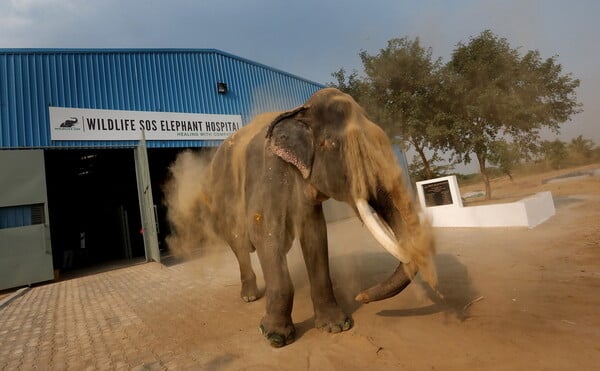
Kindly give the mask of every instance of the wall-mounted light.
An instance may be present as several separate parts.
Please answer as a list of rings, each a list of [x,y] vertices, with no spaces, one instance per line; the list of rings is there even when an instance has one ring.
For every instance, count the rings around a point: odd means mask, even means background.
[[[217,82],[217,92],[220,94],[226,94],[228,90],[227,84],[223,82]]]

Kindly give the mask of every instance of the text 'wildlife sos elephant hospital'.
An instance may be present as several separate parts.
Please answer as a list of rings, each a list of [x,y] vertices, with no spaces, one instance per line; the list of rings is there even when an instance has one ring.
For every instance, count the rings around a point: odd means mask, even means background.
[[[257,113],[290,109],[300,105],[323,85],[215,49],[0,49],[0,290],[56,279],[93,266],[97,271],[105,265],[130,264],[140,261],[159,261],[168,251],[164,238],[169,234],[162,189],[170,165],[179,153],[185,150],[208,152],[246,124]]]
[[[127,111],[79,109],[75,108],[49,107],[51,131],[51,140],[139,140],[142,136],[147,140],[178,140],[182,138],[190,138],[204,140],[223,140],[242,127],[242,119],[240,115],[189,114],[182,113]]]

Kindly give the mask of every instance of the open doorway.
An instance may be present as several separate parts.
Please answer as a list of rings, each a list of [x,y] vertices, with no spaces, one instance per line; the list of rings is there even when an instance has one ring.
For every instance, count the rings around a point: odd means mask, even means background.
[[[54,268],[60,270],[61,275],[74,276],[92,273],[145,261],[145,253],[136,176],[134,149],[70,149],[68,150],[45,150],[45,161],[49,216]],[[209,156],[214,152],[214,148],[148,148],[148,162],[156,222],[159,251],[161,255],[171,256],[165,239],[170,232],[165,205],[163,187],[169,176],[169,167],[180,152],[187,150],[204,153]]]
[[[114,264],[125,265],[138,261],[145,256],[143,241],[140,231],[141,225],[133,149],[86,149],[84,150],[45,150],[45,162],[49,215],[54,267],[62,272],[76,271]]]

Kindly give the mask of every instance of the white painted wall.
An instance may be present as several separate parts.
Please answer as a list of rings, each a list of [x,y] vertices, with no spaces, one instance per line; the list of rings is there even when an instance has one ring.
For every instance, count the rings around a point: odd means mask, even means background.
[[[416,183],[419,201],[423,210],[424,215],[429,219],[434,227],[524,227],[533,228],[547,220],[556,213],[551,192],[541,192],[516,202],[499,204],[463,207],[457,182],[455,176],[450,176]],[[459,200],[451,205],[447,205],[427,207],[425,203],[424,194],[422,185],[445,180],[448,180],[453,200]]]

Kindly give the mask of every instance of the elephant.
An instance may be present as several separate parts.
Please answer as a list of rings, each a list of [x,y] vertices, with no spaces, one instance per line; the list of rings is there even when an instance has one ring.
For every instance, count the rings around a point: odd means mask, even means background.
[[[331,198],[349,204],[377,241],[399,261],[398,267],[390,277],[357,295],[356,300],[366,303],[391,297],[402,291],[418,272],[434,286],[436,281],[432,259],[435,249],[429,225],[420,215],[412,193],[406,186],[388,137],[382,129],[370,120],[362,107],[349,95],[335,88],[323,88],[314,93],[304,104],[288,111],[263,113],[226,139],[215,152],[202,179],[191,185],[195,199],[190,205],[196,210],[184,217],[211,224],[212,231],[230,246],[239,264],[242,300],[249,302],[259,298],[256,276],[251,263],[251,253],[256,252],[262,269],[265,283],[266,311],[258,327],[271,346],[279,347],[292,343],[295,338],[295,328],[291,317],[294,292],[286,258],[294,240],[299,241],[308,274],[316,328],[333,333],[345,331],[353,327],[353,319],[340,308],[333,293],[329,264],[326,222],[322,202]],[[200,229],[191,227],[184,231],[182,217],[173,210],[169,216],[174,234],[195,234]]]

